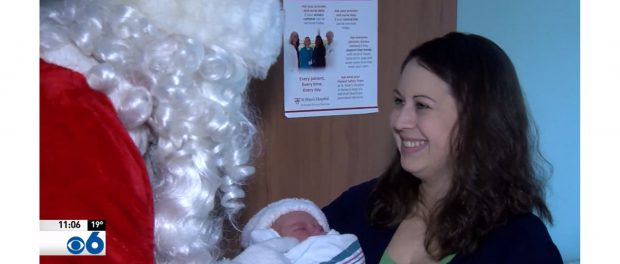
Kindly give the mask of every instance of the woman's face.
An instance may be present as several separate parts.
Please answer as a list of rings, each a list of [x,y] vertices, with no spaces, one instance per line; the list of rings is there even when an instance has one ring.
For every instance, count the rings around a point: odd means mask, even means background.
[[[397,147],[401,155],[401,163],[404,169],[422,180],[441,179],[450,179],[452,173],[450,164],[451,132],[455,126],[458,116],[456,102],[451,93],[449,85],[434,74],[418,64],[415,59],[409,62],[403,71],[397,88],[394,92],[394,104],[391,114],[390,121]]]
[[[311,41],[309,37],[306,37],[304,40],[304,46],[306,47],[310,47]]]
[[[290,44],[293,44],[294,45],[299,41],[299,37],[297,33],[293,32],[290,36]]]

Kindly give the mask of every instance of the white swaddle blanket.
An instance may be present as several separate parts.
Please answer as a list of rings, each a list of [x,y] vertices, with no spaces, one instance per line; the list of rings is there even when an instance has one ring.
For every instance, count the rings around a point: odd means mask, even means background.
[[[351,234],[342,234],[332,229],[324,235],[309,237],[285,253],[284,256],[291,261],[292,264],[336,264],[340,263],[355,264],[361,264],[366,262],[358,240],[356,236]],[[266,229],[254,230],[251,234],[253,244],[279,237],[279,234],[274,230],[270,228]],[[257,263],[261,262],[257,258]]]

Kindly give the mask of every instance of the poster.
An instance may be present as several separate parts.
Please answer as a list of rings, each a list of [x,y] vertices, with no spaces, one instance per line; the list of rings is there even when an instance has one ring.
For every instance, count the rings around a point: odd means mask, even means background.
[[[283,44],[284,64],[284,102],[285,116],[289,118],[373,113],[378,112],[377,87],[377,40],[378,36],[377,27],[378,20],[377,0],[336,0],[330,1],[284,0],[284,10],[285,16]]]

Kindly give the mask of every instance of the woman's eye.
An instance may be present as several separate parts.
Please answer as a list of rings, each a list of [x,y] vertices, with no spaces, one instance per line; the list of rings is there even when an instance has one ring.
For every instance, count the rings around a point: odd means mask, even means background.
[[[418,102],[415,105],[417,110],[418,109],[426,109],[431,108],[428,105],[423,103]]]
[[[394,100],[394,104],[397,105],[403,105],[404,103],[404,101],[400,98],[395,97]]]

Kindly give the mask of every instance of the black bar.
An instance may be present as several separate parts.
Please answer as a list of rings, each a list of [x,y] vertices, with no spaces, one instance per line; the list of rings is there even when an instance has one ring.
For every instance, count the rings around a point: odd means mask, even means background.
[[[106,229],[106,220],[88,220],[88,225],[87,230],[90,231],[105,231]],[[96,223],[99,223],[99,225],[96,225]]]

